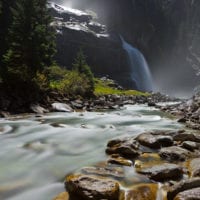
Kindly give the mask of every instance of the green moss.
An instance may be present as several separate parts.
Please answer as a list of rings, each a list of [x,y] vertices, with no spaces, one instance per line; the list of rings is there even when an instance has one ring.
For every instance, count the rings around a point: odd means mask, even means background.
[[[143,96],[148,96],[149,94],[150,93],[146,93],[134,90],[120,90],[112,87],[109,85],[113,83],[112,80],[110,80],[102,81],[101,79],[97,79],[96,77],[95,82],[95,89],[94,94],[97,96],[113,94],[118,95],[125,95],[129,96],[127,95]]]

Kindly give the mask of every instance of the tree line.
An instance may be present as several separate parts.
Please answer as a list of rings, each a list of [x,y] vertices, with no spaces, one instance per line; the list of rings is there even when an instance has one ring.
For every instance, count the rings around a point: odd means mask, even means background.
[[[48,11],[47,4],[47,0],[1,0],[0,4],[0,80],[1,88],[2,88],[9,93],[14,93],[18,95],[22,94],[27,97],[34,98],[45,89],[45,91],[52,89],[56,89],[59,91],[65,92],[71,94],[71,89],[75,94],[86,95],[91,95],[94,90],[94,80],[93,75],[86,61],[86,58],[82,50],[79,51],[73,64],[73,73],[65,69],[59,79],[54,78],[63,70],[55,64],[54,57],[56,52],[55,35],[55,30],[51,22],[53,20]],[[86,88],[80,89],[82,82],[86,83]],[[75,80],[81,77],[81,82],[77,85]],[[70,72],[73,79],[73,85],[70,81]],[[76,84],[75,89],[72,87]],[[55,82],[57,86],[55,88]]]

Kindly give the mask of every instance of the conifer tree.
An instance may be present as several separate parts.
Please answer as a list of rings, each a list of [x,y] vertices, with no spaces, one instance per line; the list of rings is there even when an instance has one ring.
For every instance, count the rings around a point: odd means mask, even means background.
[[[88,95],[89,95],[93,94],[94,88],[94,76],[89,66],[86,61],[86,57],[83,52],[82,49],[80,49],[76,56],[75,61],[73,65],[74,69],[80,73],[85,75],[89,82],[90,86],[88,93]]]
[[[15,0],[0,0],[0,68],[1,66],[0,70],[2,71],[3,63],[3,56],[6,52],[8,47],[8,30],[11,24],[12,20],[11,6],[12,7],[13,7],[15,3]]]
[[[11,26],[9,30],[9,48],[4,56],[4,61],[6,65],[6,73],[4,74],[3,81],[15,83],[18,80],[24,82],[31,82],[36,75],[36,73],[41,71],[52,64],[55,51],[55,37],[53,28],[50,26],[51,20],[46,4],[47,4],[47,0],[16,0],[16,6],[12,9],[13,21]]]

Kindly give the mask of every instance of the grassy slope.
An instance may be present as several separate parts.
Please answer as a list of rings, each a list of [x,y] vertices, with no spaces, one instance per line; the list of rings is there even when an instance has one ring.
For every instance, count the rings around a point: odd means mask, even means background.
[[[131,95],[142,96],[140,95],[146,96],[150,94],[134,90],[124,90],[116,89],[112,87],[108,86],[113,83],[111,82],[113,81],[103,81],[99,79],[96,78],[95,81],[95,90],[94,92],[96,96],[107,95],[111,94],[120,95]]]

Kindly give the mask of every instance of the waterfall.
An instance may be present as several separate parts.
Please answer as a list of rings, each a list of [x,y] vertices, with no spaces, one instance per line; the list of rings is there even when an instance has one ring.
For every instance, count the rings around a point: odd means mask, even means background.
[[[123,48],[127,53],[130,67],[131,71],[131,77],[132,79],[135,83],[138,90],[143,91],[152,91],[153,89],[153,83],[151,73],[149,69],[149,67],[142,53],[137,49],[132,46],[124,40],[122,36],[120,36],[122,43]]]

